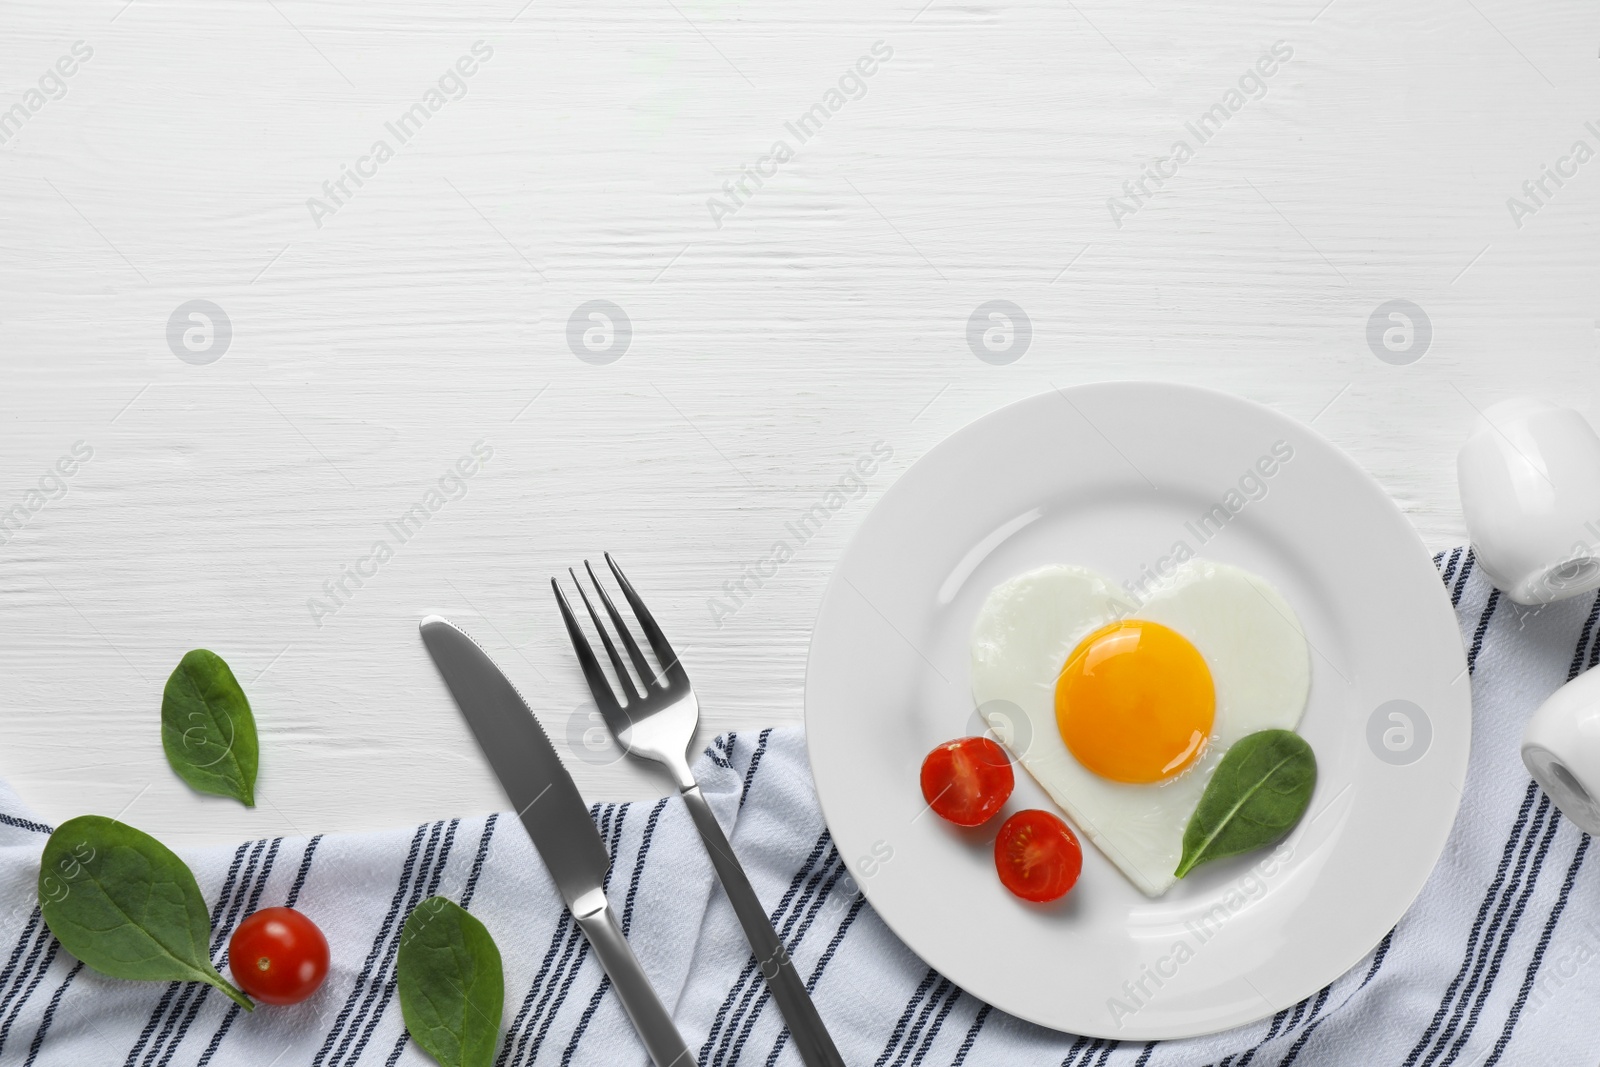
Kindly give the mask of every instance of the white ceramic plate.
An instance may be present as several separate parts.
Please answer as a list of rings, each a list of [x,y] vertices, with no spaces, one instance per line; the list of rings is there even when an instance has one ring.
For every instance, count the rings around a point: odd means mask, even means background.
[[[806,680],[806,724],[815,784],[836,843],[877,912],[914,951],[972,995],[1040,1025],[1096,1037],[1142,1040],[1202,1035],[1260,1019],[1315,992],[1368,954],[1410,905],[1440,855],[1460,800],[1470,745],[1470,683],[1454,614],[1429,555],[1404,517],[1363,470],[1309,428],[1254,403],[1210,391],[1168,384],[1106,383],[1037,396],[999,410],[953,435],[912,466],[867,517],[829,583],[813,638]],[[1245,567],[1269,580],[1297,611],[1312,648],[1312,689],[1300,730],[1318,755],[1319,781],[1308,813],[1279,849],[1202,866],[1158,900],[1146,899],[1087,840],[1080,882],[1061,903],[1035,907],[1010,896],[995,877],[991,844],[1003,815],[1028,806],[1057,810],[1023,770],[1005,813],[977,831],[964,832],[926,812],[918,786],[919,763],[935,743],[982,731],[969,689],[969,632],[988,590],[1013,575],[1050,562],[1089,565],[1122,582],[1172,554],[1181,540],[1200,556]],[[1201,543],[1197,519],[1214,504],[1239,505],[1229,521]],[[1294,450],[1269,478],[1247,478],[1280,441]]]

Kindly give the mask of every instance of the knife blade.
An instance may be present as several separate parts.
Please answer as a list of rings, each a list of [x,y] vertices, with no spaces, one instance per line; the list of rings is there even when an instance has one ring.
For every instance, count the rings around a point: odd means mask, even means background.
[[[420,625],[423,641],[570,911],[587,936],[657,1067],[688,1067],[694,1060],[624,937],[604,893],[604,877],[610,865],[609,855],[580,793],[526,702],[489,656],[469,635],[440,616],[427,616]]]
[[[420,629],[425,643],[518,816],[551,873],[567,906],[601,885],[610,864],[608,852],[594,824],[587,805],[534,716],[512,684],[473,639],[441,617],[425,618]]]

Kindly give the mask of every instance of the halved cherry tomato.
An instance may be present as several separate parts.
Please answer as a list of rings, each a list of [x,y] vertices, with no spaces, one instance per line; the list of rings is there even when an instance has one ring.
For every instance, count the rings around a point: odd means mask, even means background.
[[[1081,871],[1082,851],[1077,837],[1068,825],[1052,813],[1038,809],[1027,809],[1013,814],[1002,824],[995,842],[995,862],[1001,882],[1016,896],[1034,902],[1048,902],[1062,897],[1073,887]]]
[[[1014,787],[1014,776],[1005,751],[992,739],[979,736],[957,739],[940,745],[929,753],[921,766],[920,783],[924,798],[935,813],[954,824],[970,827],[980,825],[998,812],[1009,797]]]
[[[250,996],[266,1004],[283,1005],[299,1003],[313,994],[322,983],[328,972],[330,957],[328,942],[315,923],[299,911],[284,907],[270,907],[253,913],[241,922],[229,941],[229,967],[237,984]]]

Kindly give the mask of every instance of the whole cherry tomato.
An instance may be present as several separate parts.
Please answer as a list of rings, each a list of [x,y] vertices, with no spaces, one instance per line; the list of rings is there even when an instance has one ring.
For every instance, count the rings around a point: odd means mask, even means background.
[[[1014,775],[1005,752],[997,743],[987,737],[975,736],[949,741],[933,749],[924,760],[920,774],[921,789],[926,802],[937,815],[955,824],[970,827],[980,825],[998,812],[1009,797],[1014,787]]]
[[[1073,887],[1081,871],[1082,851],[1076,835],[1065,822],[1050,812],[1038,809],[1030,809],[1016,812],[1002,824],[995,843],[995,862],[1001,882],[1016,896],[1034,902],[1048,902],[1062,897]]]
[[[241,922],[229,941],[229,967],[237,984],[252,997],[267,1004],[284,1005],[299,1003],[310,996],[320,987],[328,972],[330,956],[327,940],[315,923],[299,911],[284,907],[270,907],[253,913]]]

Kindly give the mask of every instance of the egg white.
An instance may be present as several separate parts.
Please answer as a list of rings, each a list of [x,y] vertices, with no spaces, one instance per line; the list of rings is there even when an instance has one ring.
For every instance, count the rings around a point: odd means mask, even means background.
[[[1192,558],[1169,581],[1139,604],[1097,571],[1073,565],[1049,565],[1011,579],[992,590],[979,613],[972,635],[972,694],[991,729],[1088,838],[1146,895],[1157,898],[1173,885],[1185,827],[1218,762],[1236,740],[1265,728],[1295,729],[1304,711],[1310,680],[1309,654],[1301,625],[1293,610],[1263,578],[1229,565]],[[1071,652],[1086,635],[1119,618],[1149,620],[1166,626],[1187,638],[1205,659],[1215,685],[1216,707],[1213,730],[1202,757],[1174,778],[1154,784],[1127,784],[1101,778],[1084,767],[1067,749],[1056,723],[1054,697],[1057,679]]]

